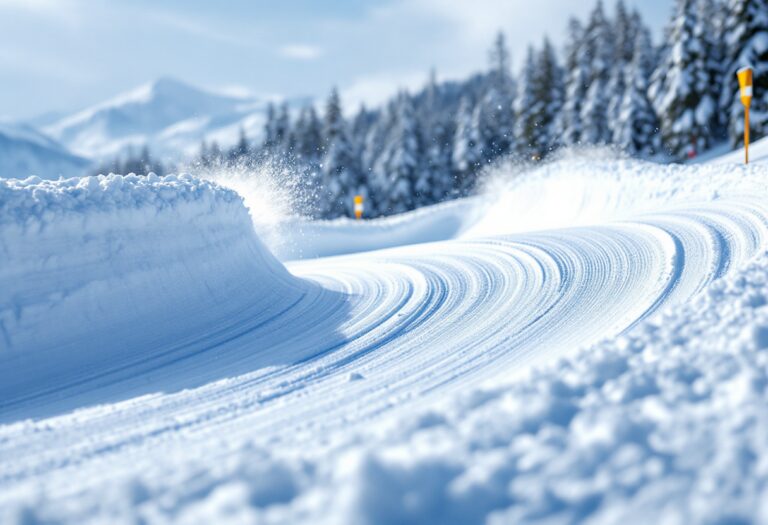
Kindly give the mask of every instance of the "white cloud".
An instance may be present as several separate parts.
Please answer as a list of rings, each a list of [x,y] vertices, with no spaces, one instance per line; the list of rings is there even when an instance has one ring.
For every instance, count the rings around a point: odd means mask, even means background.
[[[133,13],[138,19],[147,18],[165,26],[188,34],[201,39],[207,39],[241,47],[253,47],[254,43],[253,37],[244,37],[231,30],[224,30],[215,27],[208,21],[198,18],[183,15],[175,11],[166,11],[154,9],[147,11],[134,8]]]
[[[323,55],[323,50],[316,46],[301,44],[289,44],[280,48],[279,52],[284,57],[296,60],[313,60],[318,58]]]

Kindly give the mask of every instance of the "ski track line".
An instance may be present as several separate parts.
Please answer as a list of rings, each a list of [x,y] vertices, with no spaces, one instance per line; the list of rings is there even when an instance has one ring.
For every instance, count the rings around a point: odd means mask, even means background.
[[[231,448],[249,440],[274,445],[320,444],[335,433],[385,416],[401,404],[426,405],[442,397],[495,379],[511,377],[528,367],[618,334],[669,304],[685,300],[766,246],[767,210],[756,201],[723,201],[637,217],[634,221],[488,238],[440,242],[289,264],[290,271],[306,280],[297,299],[266,319],[247,311],[223,324],[205,328],[209,337],[182,342],[176,347],[143,349],[135,360],[109,370],[93,371],[76,384],[65,384],[2,401],[0,435],[0,502],[23,483],[40,483],[53,494],[67,494],[72,471],[92,487],[123,472],[151,472],[157,452],[184,446],[188,455],[202,454],[216,435]],[[22,418],[57,414],[57,409],[82,403],[99,393],[106,404],[34,422]],[[146,385],[162,385],[147,392]]]

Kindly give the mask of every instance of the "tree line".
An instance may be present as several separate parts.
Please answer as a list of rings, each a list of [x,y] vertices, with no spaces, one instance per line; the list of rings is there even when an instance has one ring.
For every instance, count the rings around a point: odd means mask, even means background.
[[[743,115],[735,73],[744,64],[754,67],[755,96],[752,105],[751,133],[754,140],[768,134],[768,0],[676,0],[660,46],[655,44],[640,14],[619,0],[610,16],[599,0],[586,20],[570,19],[564,48],[558,52],[547,38],[526,50],[520,69],[514,74],[504,34],[498,33],[489,52],[489,68],[463,81],[438,82],[433,71],[425,87],[415,93],[401,92],[382,107],[371,111],[362,106],[352,118],[345,118],[338,90],[332,90],[320,116],[313,106],[304,107],[294,116],[287,105],[269,105],[262,141],[250,142],[243,132],[237,146],[223,152],[216,144],[203,144],[198,161],[203,166],[240,163],[278,162],[288,165],[315,202],[314,216],[325,218],[353,215],[353,195],[365,195],[367,217],[398,213],[471,193],[483,168],[504,156],[539,161],[559,148],[586,145],[615,145],[635,157],[682,161],[726,140],[737,146],[743,137]]]

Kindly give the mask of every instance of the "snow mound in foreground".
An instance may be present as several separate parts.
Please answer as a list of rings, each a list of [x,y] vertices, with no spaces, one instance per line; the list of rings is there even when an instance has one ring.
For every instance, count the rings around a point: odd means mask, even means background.
[[[263,246],[255,234],[248,212],[237,193],[188,176],[147,177],[112,175],[55,181],[0,179],[0,248],[3,260],[0,275],[0,394],[35,383],[33,374],[62,376],[70,368],[93,366],[97,361],[118,368],[129,350],[183,347],[211,335],[204,332],[213,325],[220,328],[244,310],[252,315],[296,294],[297,283]],[[13,378],[23,368],[25,377]]]

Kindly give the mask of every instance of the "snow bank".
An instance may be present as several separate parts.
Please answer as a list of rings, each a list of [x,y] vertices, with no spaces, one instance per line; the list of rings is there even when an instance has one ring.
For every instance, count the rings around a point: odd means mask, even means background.
[[[255,234],[247,211],[237,193],[187,176],[145,177],[112,175],[50,182],[32,178],[24,180],[0,179],[0,352],[0,394],[45,388],[46,378],[71,375],[72,379],[86,369],[118,368],[132,358],[155,349],[196,345],[203,338],[216,339],[205,332],[215,325],[220,329],[243,312],[255,313],[274,307],[298,292],[293,277],[268,253]]]
[[[596,159],[576,156],[547,164],[522,174],[517,174],[506,169],[501,169],[484,192],[492,202],[485,202],[489,212],[463,232],[462,237],[487,236],[577,226],[589,226],[613,221],[630,220],[647,213],[658,213],[670,209],[727,199],[747,200],[764,192],[765,165],[753,164],[748,166],[725,164],[685,165],[664,165],[635,160]]]

